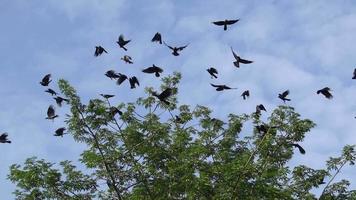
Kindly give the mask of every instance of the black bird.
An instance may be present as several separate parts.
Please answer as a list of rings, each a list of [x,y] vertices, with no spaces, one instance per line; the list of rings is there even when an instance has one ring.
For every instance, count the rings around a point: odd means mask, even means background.
[[[139,82],[137,78],[137,77],[134,76],[130,78],[129,77],[130,87],[132,89],[136,88],[136,85],[139,86]]]
[[[333,97],[331,93],[330,94],[331,89],[329,87],[325,87],[317,91],[317,94],[321,94],[320,93],[324,95],[327,99],[332,99]]]
[[[160,33],[158,31],[154,36],[151,41],[154,42],[159,42],[159,44],[162,44],[162,37]]]
[[[59,116],[55,114],[55,109],[53,105],[50,105],[47,111],[47,115],[46,119],[52,119],[52,120],[57,117]]]
[[[243,59],[234,52],[232,47],[231,46],[231,50],[236,61],[233,62],[234,66],[238,68],[240,67],[240,63],[245,64],[249,64],[254,62],[249,60]]]
[[[49,88],[44,92],[46,92],[52,95],[53,97],[55,95],[56,97],[57,93],[55,91]]]
[[[124,81],[128,79],[129,78],[125,75],[120,73],[118,75],[117,83],[116,81],[117,85],[119,85],[124,82]]]
[[[214,24],[218,26],[224,26],[224,31],[228,30],[227,29],[227,26],[230,25],[231,25],[239,21],[239,19],[235,19],[237,20],[229,20],[219,21],[211,22]]]
[[[263,104],[260,104],[256,106],[256,113],[260,113],[262,110],[266,112],[267,112]]]
[[[148,67],[148,68],[142,70],[142,72],[147,73],[155,73],[156,78],[157,77],[160,77],[160,73],[164,72],[163,71],[163,69],[159,67],[157,67],[157,66],[153,64],[153,65],[152,67]]]
[[[216,91],[220,91],[232,89],[238,89],[236,88],[232,88],[228,86],[224,85],[219,85],[211,84],[211,86],[216,87]]]
[[[109,111],[112,117],[113,115],[113,117],[117,114],[121,115],[120,116],[124,113],[121,111],[116,107],[113,106],[109,108]]]
[[[116,95],[104,94],[99,94],[106,99],[108,99],[113,97]]]
[[[354,70],[352,79],[356,79],[356,67]]]
[[[282,101],[283,99],[284,104],[285,102],[286,101],[290,101],[292,100],[287,98],[287,97],[289,94],[289,90],[284,91],[282,94],[278,94],[278,96]]]
[[[65,101],[68,103],[69,103],[69,99],[64,98],[59,96],[55,97],[54,98],[58,106],[61,107],[62,106],[62,102]]]
[[[188,46],[188,44],[184,46],[178,47],[174,47],[167,45],[164,41],[163,43],[174,52],[171,53],[175,56],[179,56],[180,54],[177,52],[181,51]]]
[[[207,71],[211,76],[211,78],[214,78],[212,77],[217,78],[218,71],[214,68],[213,67],[209,67],[211,68],[207,69]]]
[[[295,143],[291,144],[293,146],[297,148],[298,148],[298,149],[301,154],[305,154],[307,152],[298,144],[293,144]]]
[[[51,78],[51,74],[48,74],[44,76],[40,83],[42,86],[48,86],[51,81],[52,81]]]
[[[133,64],[132,59],[130,56],[126,55],[125,55],[120,59],[122,60],[126,63]]]
[[[167,100],[167,98],[171,96],[173,94],[173,90],[172,88],[168,88],[166,89],[162,92],[159,94],[155,93],[157,92],[152,92],[152,95],[156,97],[161,101],[168,105],[170,104]]]
[[[121,34],[118,39],[117,44],[121,47],[119,48],[123,48],[126,52],[127,50],[127,48],[126,50],[125,45],[129,43],[131,40],[124,40],[124,36]]]
[[[58,128],[55,132],[54,136],[59,136],[64,137],[62,136],[66,133],[63,132],[67,129],[64,127],[60,127],[62,128]]]
[[[97,46],[96,45],[95,50],[94,56],[96,57],[100,56],[103,52],[107,53],[107,51],[101,46]]]
[[[108,71],[104,74],[112,80],[113,79],[119,78],[121,76],[118,74],[113,70],[110,70]]]
[[[6,132],[4,134],[3,132],[0,136],[0,143],[11,143],[11,141],[7,139],[8,135]]]
[[[183,124],[183,120],[181,119],[182,118],[177,115],[175,115],[175,120],[174,121],[179,124]]]
[[[246,98],[250,96],[249,90],[245,90],[241,95],[242,96],[245,101],[246,99]]]

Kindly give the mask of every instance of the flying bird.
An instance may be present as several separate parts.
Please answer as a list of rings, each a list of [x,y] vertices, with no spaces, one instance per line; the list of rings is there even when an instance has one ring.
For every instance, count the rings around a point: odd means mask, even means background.
[[[0,136],[0,143],[11,143],[11,141],[7,139],[8,135],[6,132],[4,134],[3,132]]]
[[[56,96],[58,94],[52,89],[48,88],[45,92],[46,92],[52,95],[52,96]]]
[[[238,89],[236,88],[232,88],[228,86],[224,85],[218,85],[212,84],[210,85],[216,88],[216,91],[220,91],[232,89]]]
[[[267,112],[266,109],[263,104],[260,104],[256,106],[256,113],[261,113],[262,110],[266,112]]]
[[[172,88],[168,88],[166,89],[162,92],[159,94],[155,93],[157,92],[152,92],[152,95],[156,97],[161,101],[168,105],[171,104],[167,101],[167,97],[168,98],[173,94],[173,90]]]
[[[207,71],[211,76],[211,78],[217,78],[218,71],[216,71],[218,70],[212,67],[211,67],[207,69]]]
[[[120,116],[124,113],[121,111],[116,107],[113,106],[109,108],[109,111],[112,117],[113,115],[113,117],[117,114],[121,115]]]
[[[125,55],[120,59],[122,60],[126,63],[131,64],[133,64],[132,59],[130,56],[126,55]]]
[[[249,64],[254,62],[249,60],[243,59],[235,53],[232,47],[231,46],[231,50],[236,61],[233,62],[234,66],[238,68],[240,67],[240,63],[245,64]]]
[[[324,95],[327,99],[332,99],[333,97],[331,93],[330,94],[331,89],[329,87],[325,87],[317,91],[317,94],[321,94],[320,93]]]
[[[151,41],[154,42],[159,42],[159,44],[162,44],[162,37],[160,33],[158,31],[154,36]]]
[[[42,86],[48,86],[51,81],[52,81],[51,78],[51,74],[48,74],[44,76],[40,83]]]
[[[94,56],[97,57],[101,55],[101,54],[105,52],[106,53],[108,52],[101,46],[97,46],[96,45],[95,50]]]
[[[59,116],[55,114],[55,109],[53,105],[50,105],[47,111],[47,115],[46,119],[52,119],[52,120],[57,117]]]
[[[354,70],[352,79],[356,79],[356,67]]]
[[[188,44],[184,46],[178,47],[174,47],[167,45],[164,41],[163,43],[174,52],[171,53],[175,56],[179,56],[180,54],[177,52],[181,51],[188,46]]]
[[[132,89],[136,88],[136,85],[139,86],[139,82],[137,78],[138,77],[132,76],[134,77],[129,78],[130,88]]]
[[[289,90],[287,90],[285,91],[281,94],[278,94],[278,99],[279,97],[282,101],[283,99],[284,104],[285,102],[286,101],[290,101],[292,100],[286,97],[289,95]]]
[[[69,99],[64,98],[59,96],[53,98],[55,99],[57,105],[60,107],[62,106],[62,102],[65,101],[68,103],[69,103]]]
[[[118,74],[113,70],[110,70],[108,71],[104,74],[112,80],[113,79],[119,78],[121,76]]]
[[[246,99],[246,98],[250,96],[249,90],[245,90],[241,95],[242,96],[245,101]]]
[[[159,67],[157,67],[157,66],[153,64],[153,65],[152,67],[148,67],[148,68],[142,70],[142,72],[147,73],[155,73],[156,78],[157,77],[160,77],[160,73],[164,72],[163,71],[163,69]]]
[[[59,136],[64,137],[62,136],[66,133],[63,132],[67,129],[64,127],[60,127],[62,128],[58,128],[55,132],[54,136]]]
[[[117,44],[121,47],[119,48],[123,48],[126,52],[127,50],[127,48],[125,48],[125,45],[129,43],[131,40],[125,40],[123,35],[121,34],[118,39]]]
[[[118,85],[122,85],[120,84],[124,82],[124,81],[128,79],[129,78],[125,75],[120,73],[119,72],[116,84]]]
[[[234,20],[227,20],[219,21],[211,22],[214,24],[218,26],[224,26],[224,31],[225,31],[227,30],[227,26],[230,25],[234,24],[240,20],[238,19]]]
[[[104,94],[99,94],[106,99],[108,99],[113,97],[116,95]]]
[[[295,148],[299,148],[298,149],[301,154],[305,154],[307,152],[298,144],[294,144],[294,143],[290,145],[294,146]]]

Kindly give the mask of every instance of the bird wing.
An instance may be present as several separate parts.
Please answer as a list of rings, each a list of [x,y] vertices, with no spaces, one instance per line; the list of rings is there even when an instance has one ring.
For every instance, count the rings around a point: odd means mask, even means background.
[[[137,84],[139,86],[140,85],[138,80],[137,77],[134,76],[130,78],[132,80],[133,84]]]
[[[164,99],[165,99],[172,95],[172,89],[170,88],[168,88],[164,90],[159,96]]]
[[[121,34],[118,39],[118,41],[121,45],[122,44],[125,42],[124,38],[125,37]]]
[[[175,49],[171,46],[170,46],[163,41],[163,42],[166,46],[172,50],[173,50]]]
[[[214,73],[218,74],[218,73],[217,69],[216,69],[212,67],[210,68],[212,73]]]
[[[158,31],[154,36],[151,41],[153,42],[157,41],[161,41],[161,35]]]
[[[221,26],[225,25],[225,21],[214,21],[216,22],[211,22],[216,25]]]
[[[50,105],[47,111],[47,116],[50,117],[55,115],[55,110],[53,105]]]
[[[353,74],[355,77],[356,75],[356,69],[355,67]]]
[[[6,140],[6,139],[8,135],[6,132],[4,134],[3,132],[0,136],[0,140]]]
[[[188,43],[187,45],[176,48],[180,51],[181,51],[189,45]]]
[[[147,67],[147,68],[142,70],[142,72],[147,73],[154,73],[154,71],[153,67]]]
[[[127,79],[127,76],[123,74],[119,74],[119,76],[116,83],[119,85]]]
[[[240,63],[247,64],[253,63],[254,62],[249,60],[243,59],[239,57],[239,60],[238,60]]]
[[[44,76],[42,80],[42,82],[48,82],[50,80],[51,74],[48,74]]]
[[[227,25],[231,25],[239,21],[239,19],[235,19],[237,20],[227,20],[226,23]]]
[[[289,90],[287,90],[283,92],[282,95],[284,97],[288,96],[289,94]]]
[[[211,86],[216,87],[222,87],[222,85],[217,85],[210,83]]]
[[[240,60],[240,58],[234,51],[232,47],[231,46],[231,50],[235,59],[238,61]]]

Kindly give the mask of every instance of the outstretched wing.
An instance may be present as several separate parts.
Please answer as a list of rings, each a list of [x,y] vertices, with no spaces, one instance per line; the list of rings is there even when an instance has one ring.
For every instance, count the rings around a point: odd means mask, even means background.
[[[189,45],[188,43],[187,45],[180,47],[176,48],[180,51],[181,51]]]
[[[288,96],[289,94],[289,90],[287,90],[283,92],[282,95],[284,97]]]
[[[154,42],[160,42],[158,43],[162,44],[162,38],[160,33],[158,31],[154,36],[151,41]]]
[[[253,61],[248,60],[240,58],[239,58],[238,62],[239,61],[240,63],[247,64],[253,63]]]
[[[221,26],[225,25],[225,21],[214,21],[216,22],[211,22],[216,25]]]
[[[226,23],[227,25],[231,25],[239,21],[239,19],[235,19],[237,20],[227,20]]]
[[[168,45],[163,41],[163,42],[166,46],[172,50],[174,50],[174,48],[173,47]]]
[[[231,48],[232,53],[234,57],[238,62],[240,59],[240,58],[234,51],[232,47]]]

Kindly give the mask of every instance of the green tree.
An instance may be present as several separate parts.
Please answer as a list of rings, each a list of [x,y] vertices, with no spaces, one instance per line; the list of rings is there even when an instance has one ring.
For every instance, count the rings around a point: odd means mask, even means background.
[[[180,105],[177,100],[177,88],[181,75],[176,73],[162,79],[161,91],[167,88],[173,88],[173,96],[169,97],[169,106],[152,95],[155,89],[149,87],[145,89],[147,96],[139,98],[135,102],[113,105],[109,100],[93,99],[86,105],[82,103],[74,88],[66,80],[59,80],[58,84],[61,91],[70,101],[70,113],[66,121],[69,134],[78,142],[84,143],[88,146],[79,159],[88,169],[87,173],[80,171],[69,161],[63,161],[58,165],[36,158],[30,158],[22,165],[15,164],[10,167],[9,179],[18,186],[15,193],[17,199],[140,199],[283,199],[356,199],[356,192],[348,189],[349,181],[333,182],[335,177],[345,165],[354,165],[356,157],[354,146],[345,146],[340,157],[330,159],[326,165],[326,169],[312,169],[303,165],[292,168],[286,165],[295,152],[293,144],[298,144],[315,125],[310,119],[302,119],[292,107],[280,106],[275,109],[266,121],[261,120],[261,113],[243,114],[229,114],[226,121],[212,117],[210,108],[201,106]],[[317,198],[310,190],[320,187],[324,189],[321,196]],[[253,124],[253,129],[244,128],[248,122]]]

